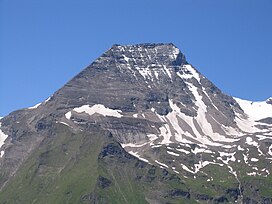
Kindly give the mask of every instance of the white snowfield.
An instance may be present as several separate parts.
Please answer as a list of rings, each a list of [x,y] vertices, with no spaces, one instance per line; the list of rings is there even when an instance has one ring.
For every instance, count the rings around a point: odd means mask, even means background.
[[[89,105],[84,105],[78,108],[75,108],[73,109],[75,112],[82,113],[84,112],[90,115],[96,114],[94,113],[100,114],[104,116],[110,116],[120,118],[124,115],[120,114],[123,112],[120,110],[115,110],[108,108],[101,104],[97,104],[90,107]]]
[[[8,136],[9,135],[4,134],[1,129],[0,130],[0,148],[3,146],[5,141]],[[4,151],[1,151],[0,153],[0,157],[1,159],[4,154]],[[1,122],[0,124],[0,128],[1,128]]]
[[[267,132],[267,130],[261,130],[256,127],[256,125],[263,124],[259,122],[258,121],[265,118],[272,117],[272,105],[266,102],[271,99],[269,99],[265,101],[259,102],[254,102],[241,99],[237,98],[234,98],[236,101],[240,106],[246,115],[247,118],[243,117],[244,116],[240,114],[236,114],[236,122],[239,128],[244,132],[250,133],[263,132]],[[271,131],[268,134],[272,136]],[[272,126],[270,124],[270,126],[272,130]]]
[[[86,113],[90,115],[91,117],[94,114],[99,114],[103,116],[110,116],[119,118],[123,117],[122,112],[121,110],[116,110],[108,108],[101,104],[96,104],[92,106],[88,105],[84,105],[80,107],[75,108],[72,110],[78,113]],[[72,112],[70,111],[66,113],[65,116],[68,120],[71,118],[72,114]]]
[[[267,101],[269,100],[258,102],[254,102],[241,99],[237,98],[234,98],[240,106],[243,109],[244,113],[248,115],[249,119],[258,120],[269,117],[272,117],[272,104],[268,104]]]

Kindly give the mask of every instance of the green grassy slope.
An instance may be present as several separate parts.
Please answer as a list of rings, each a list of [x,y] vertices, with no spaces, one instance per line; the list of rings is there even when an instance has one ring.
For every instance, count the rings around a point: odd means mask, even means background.
[[[108,132],[102,130],[98,127],[89,127],[84,131],[76,131],[62,124],[58,123],[53,126],[52,132],[54,132],[42,142],[39,148],[35,150],[21,167],[18,172],[3,189],[0,193],[0,203],[24,203],[28,204],[41,203],[55,204],[68,203],[136,203],[142,204],[147,203],[232,203],[237,199],[238,189],[238,184],[234,177],[229,174],[227,168],[214,165],[206,166],[205,171],[215,179],[207,183],[207,176],[203,173],[199,173],[197,179],[174,174],[166,170],[143,162],[124,151],[120,145],[114,140]],[[263,196],[268,196],[271,192],[269,189],[271,178],[250,179],[252,177],[245,177],[241,182],[245,185],[254,185],[254,189],[259,188]],[[244,190],[245,198],[250,197],[253,191]]]

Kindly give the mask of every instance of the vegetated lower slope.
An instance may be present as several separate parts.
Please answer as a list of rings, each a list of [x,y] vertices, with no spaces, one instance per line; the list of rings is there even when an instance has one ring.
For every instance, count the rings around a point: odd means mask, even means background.
[[[209,175],[213,177],[213,181],[207,182],[207,176],[204,174],[200,174],[197,179],[185,178],[161,168],[148,164],[129,154],[117,143],[109,132],[105,131],[98,127],[91,125],[84,131],[75,131],[70,127],[60,123],[55,123],[52,129],[52,134],[43,140],[38,149],[32,152],[29,157],[20,168],[17,175],[7,184],[0,194],[0,203],[168,203],[209,203],[234,202],[240,194],[239,189],[239,184],[234,177],[228,174],[228,169],[216,165],[208,166],[205,170]],[[264,179],[261,177],[253,179],[248,176],[242,182],[244,186],[250,185],[248,189],[243,194],[249,197],[256,190],[264,191],[264,196],[269,196],[271,190],[270,185],[271,177]],[[264,202],[266,200],[258,200]]]
[[[64,124],[58,123],[53,126],[51,135],[43,140],[38,149],[35,150],[19,169],[19,173],[13,178],[1,192],[0,199],[0,203],[76,203],[83,202],[92,203],[96,202],[101,203],[111,200],[111,202],[116,203],[122,202],[123,199],[136,200],[143,201],[141,194],[137,193],[138,188],[132,187],[136,183],[132,183],[131,188],[127,188],[127,184],[121,183],[123,179],[119,177],[117,180],[115,169],[109,170],[109,174],[105,169],[101,163],[100,159],[102,152],[104,146],[111,142],[116,145],[106,132],[96,127],[90,127],[85,131],[79,132],[75,132]],[[114,183],[117,188],[112,188],[113,192],[107,192],[105,197],[100,196],[100,189],[110,188]],[[115,180],[109,180],[110,174]],[[119,192],[114,191],[119,189]],[[125,195],[124,199],[122,193]],[[113,195],[108,195],[110,193]]]

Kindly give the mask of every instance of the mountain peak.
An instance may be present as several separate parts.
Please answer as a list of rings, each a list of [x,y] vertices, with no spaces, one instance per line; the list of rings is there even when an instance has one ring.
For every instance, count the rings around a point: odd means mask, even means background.
[[[131,51],[129,52],[136,51],[142,51],[151,52],[151,53],[155,51],[155,52],[159,53],[164,52],[162,53],[176,54],[176,55],[180,53],[180,50],[172,43],[142,43],[138,44],[130,45],[126,45],[114,44],[109,50],[117,51],[115,50],[127,51]]]
[[[119,44],[115,44],[111,47],[135,47],[152,48],[162,46],[166,46],[178,48],[172,43],[139,43],[137,44],[133,44],[123,45]]]
[[[122,66],[126,65],[128,67],[132,66],[134,67],[136,66],[143,67],[160,65],[162,66],[175,65],[180,66],[187,63],[185,56],[181,52],[173,43],[141,43],[143,44],[127,45],[123,45],[115,44],[99,58],[97,60],[98,63],[103,61],[113,62],[119,64]]]
[[[270,192],[272,149],[272,109],[271,98],[264,102],[253,102],[231,97],[225,94],[191,65],[187,63],[185,57],[173,43],[145,43],[134,45],[114,45],[91,64],[45,101],[27,109],[16,111],[1,119],[0,128],[0,203],[28,203],[34,200],[38,203],[63,202],[59,199],[73,203],[85,202],[92,203],[148,203],[149,199],[153,203],[190,203],[196,200],[203,203],[270,203],[271,194],[266,197],[260,192]],[[127,182],[131,183],[131,196],[127,189]],[[119,198],[121,192],[125,200]]]

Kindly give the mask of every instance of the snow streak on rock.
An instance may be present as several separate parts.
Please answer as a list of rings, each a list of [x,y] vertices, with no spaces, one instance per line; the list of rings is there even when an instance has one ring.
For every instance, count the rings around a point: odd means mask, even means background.
[[[33,106],[28,108],[29,109],[35,109],[39,107],[42,103],[39,103]]]

